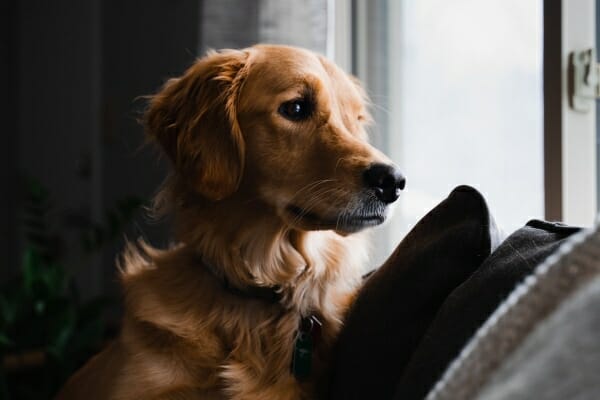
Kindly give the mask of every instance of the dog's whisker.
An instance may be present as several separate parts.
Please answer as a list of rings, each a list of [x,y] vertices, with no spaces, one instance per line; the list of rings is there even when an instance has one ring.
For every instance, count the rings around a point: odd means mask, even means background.
[[[325,195],[330,196],[329,203],[335,203],[339,201],[341,197],[347,195],[348,191],[342,188],[336,187],[338,188],[333,188],[329,190],[323,191],[317,195],[312,198],[303,208],[304,212],[300,214],[296,221],[301,217],[304,216],[313,209],[316,205],[320,204],[325,196]]]
[[[307,215],[315,206],[321,203],[325,196],[340,190],[340,188],[334,188],[326,188],[325,190],[321,190],[313,195],[305,205],[300,208],[300,213],[296,217],[294,221],[296,223],[301,219]]]
[[[348,192],[343,189],[336,186],[336,188],[330,188],[326,190],[322,190],[317,194],[316,194],[301,208],[302,212],[296,217],[294,222],[297,222],[309,212],[317,205],[321,203],[326,195],[330,196],[331,198],[329,202],[335,203],[339,200],[340,194],[344,194]]]
[[[339,157],[336,163],[334,170],[334,174],[338,172],[337,171],[340,165],[340,163],[346,159],[346,157]]]
[[[351,199],[347,201],[345,205],[336,222],[336,230],[339,229],[339,223],[341,219],[341,221],[343,226],[347,225],[349,221],[349,214],[348,212],[350,208],[350,204],[354,201],[352,197]]]
[[[303,194],[304,191],[309,192],[317,187],[326,183],[334,182],[337,180],[335,179],[322,179],[324,180],[319,180],[306,185],[297,191],[292,198],[292,200],[298,197]]]

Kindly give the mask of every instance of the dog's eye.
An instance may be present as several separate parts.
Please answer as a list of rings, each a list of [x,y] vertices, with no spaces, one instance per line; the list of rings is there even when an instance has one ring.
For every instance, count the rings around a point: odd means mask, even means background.
[[[313,107],[310,101],[303,99],[298,99],[290,101],[281,104],[278,110],[279,114],[289,120],[294,121],[301,121],[306,119],[310,117],[313,111]]]

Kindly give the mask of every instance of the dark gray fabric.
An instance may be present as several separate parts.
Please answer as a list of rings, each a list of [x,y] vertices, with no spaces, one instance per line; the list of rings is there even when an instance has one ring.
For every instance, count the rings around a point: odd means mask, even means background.
[[[346,320],[345,327],[340,335],[334,360],[329,399],[388,399],[393,396],[397,383],[414,350],[418,345],[447,296],[476,270],[490,253],[490,217],[487,206],[482,196],[473,188],[462,186],[453,191],[449,197],[424,217],[406,237],[385,264],[369,278],[359,295]]]
[[[593,229],[587,229],[571,236],[554,252],[535,268],[534,272],[516,287],[507,298],[490,316],[452,362],[441,378],[427,395],[427,400],[483,399],[487,400],[540,399],[599,399],[600,389],[597,378],[600,367],[600,339],[598,329],[600,324],[598,315],[600,264],[600,226],[598,222]]]
[[[440,377],[449,363],[457,356],[462,348],[479,327],[508,295],[520,281],[533,272],[536,266],[557,249],[563,241],[580,229],[559,224],[534,220],[508,237],[488,259],[478,268],[476,272],[450,294],[442,306],[412,355],[411,359],[403,373],[396,391],[395,399],[422,399]]]

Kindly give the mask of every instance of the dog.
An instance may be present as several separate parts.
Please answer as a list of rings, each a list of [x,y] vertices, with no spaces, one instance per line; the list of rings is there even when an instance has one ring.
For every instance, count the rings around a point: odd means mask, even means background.
[[[119,263],[125,296],[125,313],[120,336],[72,377],[60,393],[58,399],[280,399],[316,399],[318,379],[326,374],[332,345],[357,292],[368,256],[364,229],[383,223],[406,183],[395,164],[367,142],[366,126],[370,121],[365,93],[357,81],[324,57],[304,49],[274,45],[259,45],[245,49],[210,52],[191,66],[181,77],[168,80],[156,94],[151,96],[143,120],[148,137],[156,143],[172,164],[172,172],[156,195],[156,210],[173,215],[176,245],[161,251],[141,242],[128,247]]]

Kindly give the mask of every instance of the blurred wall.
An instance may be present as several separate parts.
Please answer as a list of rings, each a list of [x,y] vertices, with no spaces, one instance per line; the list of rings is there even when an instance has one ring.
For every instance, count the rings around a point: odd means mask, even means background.
[[[16,209],[17,205],[16,180],[16,157],[14,153],[16,140],[18,136],[17,127],[17,101],[18,89],[16,76],[18,71],[18,67],[16,62],[18,55],[17,51],[15,18],[16,12],[16,1],[0,0],[0,71],[1,87],[4,93],[0,97],[0,130],[2,142],[0,146],[0,215],[2,219],[0,226],[0,271],[0,278],[16,268],[16,249],[17,243],[16,236]]]
[[[149,200],[165,175],[165,162],[160,162],[154,149],[143,147],[143,132],[136,120],[144,104],[135,97],[155,92],[166,78],[179,74],[195,59],[198,47],[200,2],[196,0],[153,1],[131,0],[127,1],[107,0],[80,1],[0,0],[0,24],[2,31],[0,46],[0,70],[7,95],[2,95],[2,120],[3,144],[0,148],[0,173],[4,184],[0,201],[4,222],[0,224],[1,280],[5,279],[16,271],[21,258],[23,177],[29,176],[40,180],[50,191],[54,208],[61,211],[53,218],[61,220],[71,213],[85,215],[94,220],[105,220],[105,213],[117,200],[131,194]],[[79,249],[79,238],[62,233],[66,240],[67,263],[77,271],[78,282],[86,295],[115,290],[114,257],[124,240],[119,240],[102,254],[86,259]],[[167,235],[164,225],[149,224],[146,218],[139,218],[128,235],[133,238],[143,235],[157,245],[163,245]]]
[[[96,88],[101,77],[101,67],[93,60],[99,50],[94,40],[98,15],[94,13],[95,2],[67,1],[22,0],[17,2],[15,23],[18,54],[15,60],[18,66],[17,81],[18,132],[15,149],[18,185],[14,193],[23,193],[25,176],[37,179],[50,191],[52,211],[51,226],[63,220],[65,213],[80,213],[91,217],[92,197],[95,170],[91,170],[91,161],[94,157],[93,139],[101,124],[96,105],[100,99]],[[66,263],[73,266],[80,259],[86,264],[93,261],[83,258],[77,238],[60,231],[60,235],[65,239],[61,250],[66,256]],[[97,270],[84,265],[77,265],[82,271],[80,278],[93,293],[100,289],[101,282],[94,277]],[[23,206],[16,210],[19,224],[23,218]]]
[[[103,208],[110,207],[126,194],[134,194],[150,199],[166,175],[167,164],[151,146],[144,146],[143,131],[138,121],[145,102],[138,97],[154,93],[170,77],[179,75],[196,59],[199,40],[201,2],[197,0],[127,0],[103,0],[102,63],[103,67],[102,92],[102,178]],[[143,237],[155,246],[162,247],[168,244],[169,229],[163,224],[152,223],[148,218],[140,218],[128,234],[131,239]],[[120,251],[123,242],[119,242],[107,250],[104,256],[103,281],[110,286],[115,280],[114,255]]]

